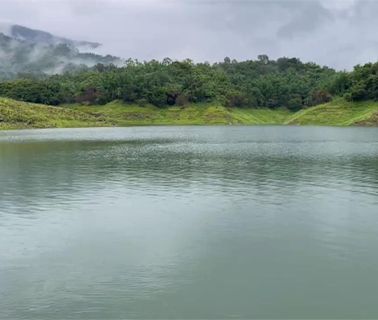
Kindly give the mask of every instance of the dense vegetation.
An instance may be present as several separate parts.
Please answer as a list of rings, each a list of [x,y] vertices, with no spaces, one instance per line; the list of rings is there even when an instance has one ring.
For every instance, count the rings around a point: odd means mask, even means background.
[[[121,100],[128,103],[136,103],[140,105],[150,104],[160,107],[175,105],[183,106],[189,103],[204,103],[215,102],[227,107],[275,108],[284,107],[294,110],[330,101],[331,97],[330,86],[341,76],[333,70],[310,63],[303,63],[295,58],[281,58],[277,60],[270,60],[266,55],[260,55],[256,61],[249,61],[239,62],[225,58],[224,62],[212,64],[206,63],[194,63],[190,60],[176,61],[165,59],[161,62],[153,61],[143,63],[133,60],[128,60],[124,67],[106,66],[100,63],[90,70],[79,72],[75,71],[53,76],[46,79],[21,79],[0,83],[0,95],[29,102],[57,105],[66,103],[105,104],[115,100]]]
[[[97,64],[94,68],[79,71],[76,69],[62,74],[44,78],[23,76],[16,80],[0,82],[0,96],[28,102],[55,105],[78,103],[86,105],[104,105],[116,100],[141,106],[150,104],[160,108],[171,106],[183,106],[194,103],[212,103],[230,108],[266,108],[275,109],[284,107],[292,111],[296,111],[331,101],[333,97],[343,97],[348,101],[378,100],[378,63],[355,67],[352,72],[340,72],[311,63],[303,63],[297,58],[281,58],[272,61],[265,55],[260,55],[257,60],[239,62],[225,58],[223,63],[194,63],[190,60],[180,61],[173,61],[167,58],[162,61],[139,62],[134,60],[128,60],[123,68],[112,65]]]

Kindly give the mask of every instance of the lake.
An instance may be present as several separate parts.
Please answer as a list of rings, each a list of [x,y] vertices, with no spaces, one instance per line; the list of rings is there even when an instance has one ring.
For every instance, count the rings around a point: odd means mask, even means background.
[[[296,127],[226,127],[151,127],[9,131],[0,133],[0,319],[23,319],[218,318],[378,318],[378,129],[360,128]]]

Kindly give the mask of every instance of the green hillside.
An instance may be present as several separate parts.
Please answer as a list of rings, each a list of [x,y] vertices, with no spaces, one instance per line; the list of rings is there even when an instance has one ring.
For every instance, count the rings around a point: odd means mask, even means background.
[[[133,125],[207,125],[248,124],[252,125],[265,124],[282,124],[292,113],[286,109],[278,109],[274,110],[268,109],[254,109],[226,108],[222,106],[213,104],[194,104],[183,107],[179,107],[159,108],[151,105],[141,106],[126,104],[116,101],[103,106],[68,106],[69,109],[86,113],[98,117],[104,117],[112,122],[122,126]]]
[[[378,126],[378,102],[366,102],[350,103],[340,99],[334,101],[330,103],[308,108],[295,113],[283,108],[277,109],[259,108],[261,109],[229,108],[213,104],[199,104],[180,107],[159,108],[151,105],[141,106],[127,104],[117,101],[101,106],[70,105],[62,107],[55,107],[26,103],[0,97],[0,129],[44,128],[118,126],[155,125],[277,125],[317,125],[340,126],[361,125]]]
[[[12,129],[35,128],[53,128],[76,127],[109,126],[114,124],[99,115],[98,117],[78,111],[65,108],[47,106],[21,102],[9,99],[0,98],[0,129]]]
[[[289,117],[285,122],[285,124],[294,125],[318,125],[341,126],[346,126],[358,124],[363,124],[378,125],[378,121],[372,121],[374,118],[374,114],[378,113],[378,103],[370,101],[356,102],[347,102],[342,99],[337,99],[332,102],[302,110]]]

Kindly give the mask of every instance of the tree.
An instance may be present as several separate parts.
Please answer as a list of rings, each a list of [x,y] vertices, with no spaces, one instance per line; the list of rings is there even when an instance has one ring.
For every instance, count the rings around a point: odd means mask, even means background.
[[[316,105],[326,103],[330,101],[331,101],[332,97],[330,93],[328,91],[319,89],[318,90],[314,90],[311,94],[310,98],[309,105]]]
[[[280,107],[301,108],[330,100],[330,95],[342,95],[349,91],[351,87],[361,82],[365,91],[361,98],[365,99],[378,97],[377,82],[378,65],[358,66],[352,73],[345,75],[328,68],[324,68],[312,63],[303,63],[297,58],[283,58],[271,61],[267,55],[259,55],[257,59],[239,62],[226,57],[223,62],[211,64],[207,63],[195,63],[190,60],[176,61],[166,58],[162,61],[155,60],[143,62],[131,59],[127,60],[124,66],[119,68],[113,65],[98,64],[92,68],[39,79],[25,79],[0,83],[0,95],[26,101],[53,104],[61,104],[75,101],[80,103],[103,104],[119,99],[129,103],[137,103],[141,101],[161,107],[173,105],[183,105],[187,103],[212,102],[222,103],[229,107],[266,107],[275,108]],[[353,97],[359,96],[355,87]]]
[[[291,97],[289,101],[287,106],[289,110],[296,111],[300,110],[302,107],[302,98],[298,95],[294,95],[296,96]]]
[[[348,98],[352,100],[353,101],[364,100],[367,96],[367,91],[364,83],[362,82],[357,82],[359,83],[355,83],[351,88],[349,92]]]
[[[258,55],[258,59],[261,63],[265,64],[265,65],[269,63],[269,57],[267,55],[263,54],[262,55]]]

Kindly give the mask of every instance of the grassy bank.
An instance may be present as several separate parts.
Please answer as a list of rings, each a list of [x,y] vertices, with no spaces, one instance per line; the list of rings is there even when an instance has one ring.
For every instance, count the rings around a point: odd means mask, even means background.
[[[127,105],[116,101],[103,106],[68,106],[68,109],[81,112],[92,115],[97,117],[102,116],[121,126],[136,125],[216,125],[239,124],[248,124],[252,125],[265,124],[282,124],[291,114],[288,110],[284,109],[275,110],[267,109],[228,109],[220,105],[206,104],[189,105],[184,107],[179,107],[159,108],[149,105],[145,106]]]
[[[368,125],[374,126],[378,125],[378,102],[349,103],[341,99],[326,104],[313,107],[294,113],[284,109],[230,109],[214,104],[202,104],[183,107],[158,108],[150,105],[145,106],[127,105],[116,101],[103,106],[92,106],[72,105],[61,107],[53,107],[26,103],[0,98],[0,129],[45,128],[86,127],[109,126],[154,125],[226,125],[230,124],[237,125],[266,125],[270,124],[283,125],[328,125],[335,126]]]
[[[339,126],[364,125],[370,125],[377,126],[378,122],[376,118],[378,114],[378,103],[369,101],[361,102],[348,102],[342,99],[338,99],[332,102],[302,110],[289,117],[285,122],[285,124],[292,125],[316,125]]]
[[[4,98],[0,98],[0,129],[14,129],[37,128],[54,128],[77,127],[111,126],[116,124],[114,124],[101,115],[97,116],[71,109],[26,103]]]

